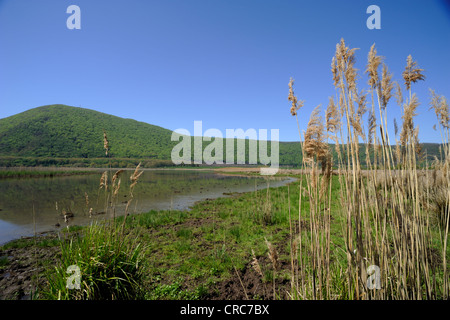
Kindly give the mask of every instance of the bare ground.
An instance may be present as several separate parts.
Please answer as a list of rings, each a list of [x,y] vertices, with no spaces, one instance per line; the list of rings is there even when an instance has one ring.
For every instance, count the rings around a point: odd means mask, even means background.
[[[4,262],[0,266],[0,300],[26,300],[31,299],[37,288],[45,283],[45,277],[43,274],[46,264],[57,262],[59,251],[59,246],[51,247],[40,247],[33,245],[28,247],[20,248],[0,249],[0,258]]]

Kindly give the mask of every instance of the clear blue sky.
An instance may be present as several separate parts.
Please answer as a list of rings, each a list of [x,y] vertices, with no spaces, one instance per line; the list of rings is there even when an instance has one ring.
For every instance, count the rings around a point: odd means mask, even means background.
[[[140,1],[66,0],[0,0],[0,119],[45,104],[64,104],[88,108],[126,118],[131,118],[170,129],[185,128],[192,132],[194,120],[203,120],[203,129],[216,128],[225,133],[225,129],[279,129],[282,142],[299,140],[295,119],[289,114],[288,83],[290,77],[295,78],[296,95],[307,103],[300,113],[300,124],[304,130],[311,112],[318,103],[326,107],[329,97],[335,94],[329,66],[337,44],[343,36],[348,46],[360,48],[357,52],[357,68],[364,72],[370,46],[374,43],[397,81],[403,83],[401,75],[409,53],[425,71],[426,80],[412,86],[421,101],[416,122],[420,127],[421,142],[440,142],[440,136],[431,129],[436,120],[433,112],[429,110],[429,87],[450,99],[450,1],[362,0],[318,1],[284,0],[173,0]],[[381,9],[381,30],[370,30],[366,27],[367,7],[376,3]],[[81,8],[81,30],[68,30],[66,8],[73,3]],[[389,124],[395,116],[400,123],[400,109],[393,98],[388,108]],[[367,88],[367,76],[360,71],[359,88]]]

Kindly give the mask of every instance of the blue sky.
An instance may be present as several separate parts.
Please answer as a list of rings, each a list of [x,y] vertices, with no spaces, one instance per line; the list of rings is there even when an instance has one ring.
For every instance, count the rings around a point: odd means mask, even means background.
[[[425,71],[426,80],[412,86],[421,103],[416,121],[420,128],[420,141],[425,142],[440,142],[440,135],[431,128],[436,122],[433,111],[429,111],[429,87],[450,99],[450,1],[421,1],[335,0],[325,1],[277,0],[158,0],[154,1],[52,0],[0,0],[0,119],[38,106],[57,103],[88,108],[126,118],[131,118],[171,129],[184,128],[193,133],[194,120],[203,120],[203,129],[216,128],[225,133],[225,129],[280,129],[280,141],[298,141],[296,120],[289,114],[288,87],[289,78],[294,77],[296,94],[306,104],[299,114],[301,128],[305,130],[311,111],[319,104],[326,108],[328,97],[335,94],[330,67],[336,44],[343,37],[348,46],[358,48],[356,67],[360,70],[359,89],[367,88],[367,77],[364,73],[369,47],[374,43],[397,81],[403,83],[401,76],[409,53]],[[81,30],[70,30],[66,27],[67,7],[74,4],[81,8]],[[366,8],[373,3],[381,8],[381,30],[368,30]],[[389,124],[393,127],[393,118],[401,119],[400,109],[393,98],[388,107]]]

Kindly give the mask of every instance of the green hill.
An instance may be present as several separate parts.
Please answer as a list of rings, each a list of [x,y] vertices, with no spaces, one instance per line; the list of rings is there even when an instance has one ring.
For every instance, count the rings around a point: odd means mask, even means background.
[[[138,162],[142,160],[146,167],[174,165],[170,160],[172,148],[179,142],[171,140],[172,131],[164,128],[130,119],[126,119],[88,109],[63,105],[49,105],[32,109],[0,120],[0,166],[28,166],[43,165],[86,166],[105,166],[112,160],[112,166],[133,166]],[[301,151],[299,142],[279,142],[280,166],[296,166],[301,163]],[[424,144],[423,149],[428,152],[429,157],[439,153],[439,144]],[[105,152],[103,147],[103,129],[107,132],[110,150],[107,158]],[[247,142],[246,151],[247,164],[249,147]],[[204,142],[203,148],[207,146],[210,142]],[[270,153],[270,142],[268,145]]]
[[[62,105],[50,105],[36,108],[0,120],[0,154],[12,156],[43,157],[61,157],[90,158],[103,157],[105,153],[103,146],[103,129],[107,132],[110,143],[111,155],[123,158],[138,158],[142,157],[151,158],[170,159],[170,149],[167,148],[166,141],[170,141],[171,131],[160,127],[130,119],[126,119],[87,109]]]

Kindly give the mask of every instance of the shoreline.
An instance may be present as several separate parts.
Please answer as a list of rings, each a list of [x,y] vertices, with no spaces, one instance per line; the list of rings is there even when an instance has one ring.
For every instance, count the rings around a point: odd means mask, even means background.
[[[291,176],[276,175],[272,176],[262,176],[254,174],[252,170],[246,170],[249,168],[236,168],[236,170],[227,170],[208,168],[181,168],[177,169],[165,168],[152,168],[148,169],[141,169],[144,171],[195,171],[207,171],[219,175],[225,175],[238,177],[242,177],[272,179],[275,181],[287,180],[286,181],[283,185],[287,185],[296,181],[297,177]],[[0,247],[1,247],[15,241],[38,238],[43,236],[57,234],[61,231],[62,227],[57,227],[56,229],[39,227],[39,231],[34,234],[31,231],[25,234],[16,236],[16,238],[7,240],[4,242],[0,242]],[[194,206],[203,202],[215,199],[232,197],[234,196],[254,192],[253,191],[238,191],[224,192],[219,195],[206,195],[181,209],[173,209],[177,211],[189,212]],[[63,172],[59,175],[54,176],[68,176],[77,175],[94,174],[103,172],[103,169],[99,171],[95,170],[87,172],[67,172],[66,174]],[[38,176],[14,177],[15,179],[45,178],[52,177],[50,176],[36,175]],[[104,221],[112,219],[111,217],[104,217],[102,214],[100,221]],[[89,221],[88,224],[76,224],[71,226],[83,227],[89,224]],[[137,215],[146,213],[147,211],[132,213]],[[155,211],[164,211],[169,209],[155,209]],[[278,186],[269,186],[269,189],[280,187]],[[127,168],[128,171],[133,171],[135,169]],[[259,172],[259,168],[256,168],[255,172]],[[115,168],[111,168],[110,171],[115,171]],[[266,186],[260,189],[267,190]],[[14,178],[12,177],[4,178],[5,179]],[[0,181],[4,179],[0,177]],[[0,207],[0,213],[2,210]]]
[[[4,265],[0,264],[0,300],[5,300],[16,299],[25,300],[34,299],[33,294],[36,290],[41,289],[45,286],[45,272],[47,264],[58,264],[60,253],[60,243],[72,234],[77,234],[90,225],[85,226],[73,226],[74,230],[62,228],[58,230],[52,230],[40,232],[34,235],[26,236],[11,240],[0,245],[0,259],[9,261]],[[207,207],[211,202],[218,201],[222,199],[244,197],[253,193],[253,191],[229,193],[217,198],[206,198],[195,202],[190,210],[180,210],[184,213],[189,211],[193,208],[197,208]],[[149,211],[130,215],[134,219],[139,219],[140,216],[148,215]],[[191,217],[182,223],[190,225],[190,221],[197,221],[200,217]],[[166,225],[160,226],[164,229],[177,225],[177,223],[169,222]],[[156,214],[161,214],[168,210],[155,210]],[[206,222],[210,222],[211,217],[205,217]],[[296,180],[288,182],[284,186],[294,183]],[[275,189],[281,186],[268,187],[268,189]],[[110,219],[98,223],[108,223]],[[245,174],[247,177],[252,175]]]

